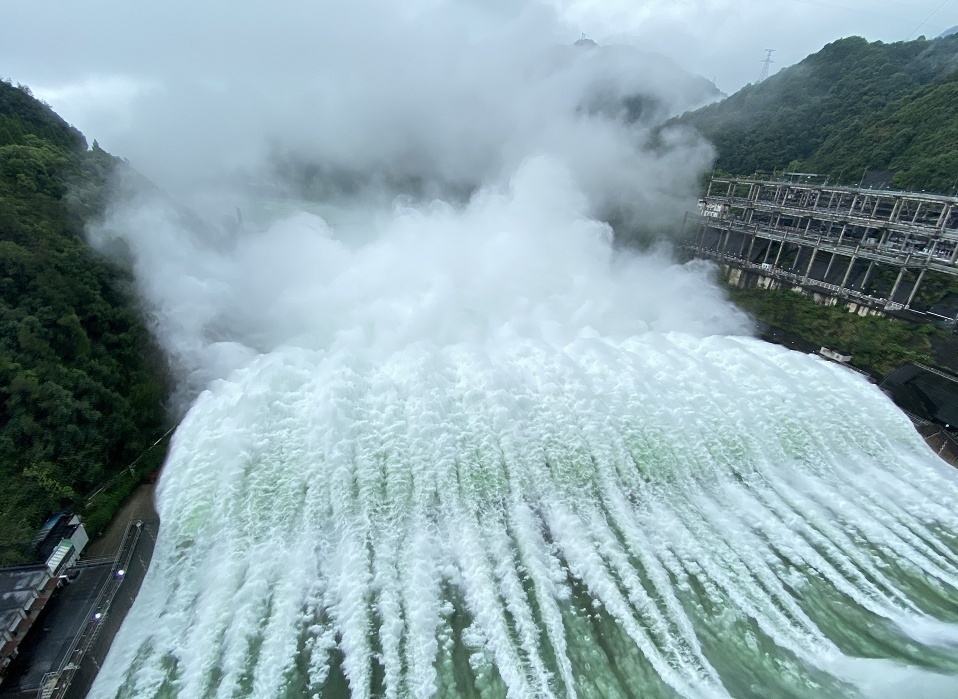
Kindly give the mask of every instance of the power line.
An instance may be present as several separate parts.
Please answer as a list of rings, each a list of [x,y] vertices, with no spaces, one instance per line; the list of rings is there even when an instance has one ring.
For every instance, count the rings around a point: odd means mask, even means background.
[[[937,8],[924,20],[920,23],[916,29],[911,32],[906,39],[906,40],[910,39],[929,21],[950,1],[948,0],[943,0]]]

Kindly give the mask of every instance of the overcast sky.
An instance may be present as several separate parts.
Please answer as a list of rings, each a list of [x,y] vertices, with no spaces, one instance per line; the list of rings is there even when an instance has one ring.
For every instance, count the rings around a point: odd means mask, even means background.
[[[925,35],[930,39],[958,24],[958,0],[782,0],[554,0],[569,23],[587,33],[624,41],[634,41],[647,48],[671,56],[687,69],[714,80],[724,92],[731,93],[759,77],[766,49],[774,49],[772,72],[793,64],[838,38],[856,35],[889,43]]]
[[[79,128],[110,151],[134,160],[145,155],[144,135],[160,144],[148,155],[156,160],[175,147],[178,134],[197,160],[214,156],[215,146],[246,141],[260,120],[275,130],[302,131],[314,106],[290,97],[306,81],[331,104],[338,98],[354,110],[345,120],[364,119],[369,128],[353,132],[360,139],[376,133],[375,113],[407,108],[393,99],[377,99],[377,92],[419,91],[418,74],[426,81],[459,84],[459,91],[420,96],[445,107],[451,99],[462,101],[453,115],[470,114],[468,81],[495,83],[484,87],[487,97],[514,72],[537,70],[530,55],[577,40],[582,32],[602,44],[627,44],[666,55],[687,70],[713,80],[727,94],[759,78],[766,49],[774,49],[772,72],[797,62],[837,38],[854,35],[890,42],[926,35],[929,39],[958,24],[958,0],[499,0],[355,0],[346,4],[308,0],[275,0],[269,3],[179,0],[146,3],[127,0],[30,0],[0,0],[0,76],[25,84]],[[524,99],[524,84],[544,85],[525,76],[503,91],[502,101]],[[202,135],[185,136],[208,113]],[[422,109],[409,111],[408,119],[421,119]],[[489,119],[516,119],[499,111]],[[300,113],[300,122],[292,123],[286,115]],[[349,81],[365,85],[361,96]],[[324,112],[326,121],[344,117]]]

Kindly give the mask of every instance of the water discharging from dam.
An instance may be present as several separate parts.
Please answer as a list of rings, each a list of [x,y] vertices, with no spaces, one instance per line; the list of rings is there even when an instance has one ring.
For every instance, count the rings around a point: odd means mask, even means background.
[[[844,368],[748,338],[704,333],[694,313],[710,314],[709,300],[683,301],[681,278],[705,281],[684,268],[629,267],[598,290],[589,266],[608,255],[593,241],[576,248],[583,226],[566,234],[544,220],[544,237],[517,256],[478,254],[519,234],[523,197],[489,206],[515,223],[505,239],[484,213],[465,214],[477,235],[456,242],[469,264],[457,269],[441,235],[425,235],[415,254],[433,259],[410,271],[395,261],[395,299],[382,292],[368,251],[346,254],[327,241],[323,260],[351,271],[323,291],[314,314],[334,318],[337,339],[300,338],[262,352],[200,395],[179,428],[157,495],[163,526],[150,573],[90,696],[97,697],[810,697],[953,696],[958,679],[958,482],[954,472],[930,452],[902,414],[875,388]],[[406,220],[407,228],[441,229],[450,216],[440,212]],[[669,320],[658,307],[685,304],[687,317]],[[505,271],[479,284],[480,271],[502,264]],[[372,309],[385,300],[396,305],[383,317]],[[437,284],[441,267],[457,284]]]

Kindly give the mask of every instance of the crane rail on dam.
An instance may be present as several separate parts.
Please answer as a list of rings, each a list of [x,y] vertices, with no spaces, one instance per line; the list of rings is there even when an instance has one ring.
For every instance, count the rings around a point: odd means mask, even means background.
[[[713,177],[696,213],[687,214],[684,225],[684,247],[698,257],[706,257],[774,279],[886,311],[910,310],[927,272],[958,276],[958,197],[927,193],[830,185],[809,181],[807,176],[792,181],[741,177]],[[892,269],[895,282],[882,293],[873,293],[868,284],[875,281],[876,268]]]

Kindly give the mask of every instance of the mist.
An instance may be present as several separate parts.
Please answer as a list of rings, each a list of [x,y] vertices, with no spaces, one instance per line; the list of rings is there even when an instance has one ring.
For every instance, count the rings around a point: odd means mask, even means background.
[[[364,0],[336,9],[305,1],[285,3],[283,13],[211,2],[200,11],[182,0],[134,18],[118,7],[112,20],[120,35],[106,45],[83,45],[85,74],[60,76],[70,86],[39,93],[68,101],[83,117],[81,127],[107,149],[129,159],[143,174],[178,196],[220,184],[224,178],[262,184],[280,163],[306,163],[323,172],[347,173],[361,182],[421,182],[430,194],[440,183],[470,190],[489,181],[508,178],[526,156],[546,152],[564,155],[592,195],[624,200],[637,189],[668,195],[671,184],[685,185],[685,175],[709,164],[710,147],[688,135],[671,160],[659,151],[660,164],[634,168],[648,153],[650,125],[719,96],[713,85],[689,75],[664,58],[628,46],[572,46],[579,34],[561,21],[553,9],[536,2],[485,5],[471,2],[374,3]],[[629,116],[621,99],[637,96],[653,108]],[[624,176],[619,193],[608,190]]]
[[[668,237],[695,202],[699,178],[712,162],[712,148],[692,132],[655,130],[666,118],[715,97],[714,85],[686,74],[666,59],[628,47],[601,47],[570,35],[551,9],[533,2],[507,8],[437,2],[383,7],[364,2],[333,10],[302,3],[282,19],[243,9],[217,23],[181,28],[158,25],[157,34],[181,32],[164,73],[144,74],[141,91],[124,82],[129,98],[116,145],[136,169],[158,184],[158,190],[129,173],[105,221],[90,227],[90,240],[103,251],[123,250],[135,267],[137,283],[157,335],[172,360],[181,386],[177,402],[181,409],[210,382],[283,345],[340,350],[345,342],[385,356],[410,343],[481,343],[512,333],[561,343],[582,332],[622,338],[649,330],[701,333],[747,332],[745,318],[725,304],[706,264],[673,265],[666,244],[652,243],[641,256],[612,249],[632,237]],[[236,49],[221,54],[188,37],[204,32]]]
[[[378,362],[410,345],[489,347],[528,337],[556,347],[586,335],[622,339],[649,331],[706,334],[748,332],[745,316],[731,309],[711,279],[713,268],[705,262],[675,265],[666,246],[639,255],[613,252],[611,226],[589,217],[589,201],[559,157],[538,155],[525,161],[505,187],[486,186],[463,205],[437,200],[427,204],[398,201],[385,210],[349,209],[335,212],[350,222],[338,228],[316,213],[300,211],[272,217],[261,227],[252,224],[229,237],[198,235],[164,199],[140,200],[116,209],[107,226],[93,229],[94,243],[107,248],[121,235],[134,261],[136,277],[156,330],[181,379],[180,403],[184,405],[199,391],[260,355],[287,346],[363,355]]]

